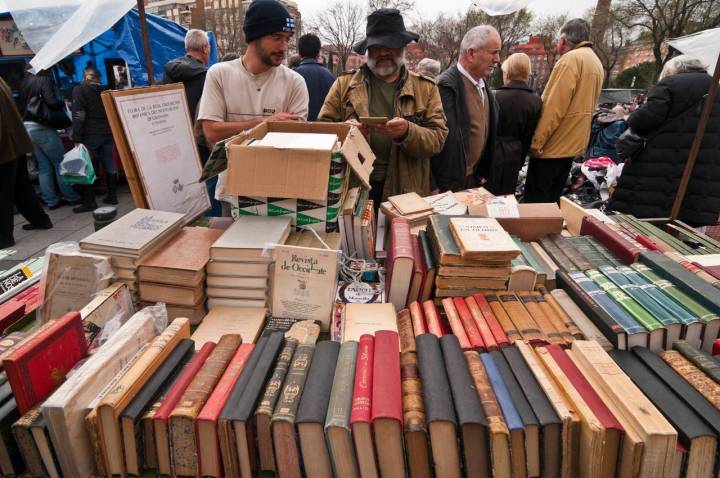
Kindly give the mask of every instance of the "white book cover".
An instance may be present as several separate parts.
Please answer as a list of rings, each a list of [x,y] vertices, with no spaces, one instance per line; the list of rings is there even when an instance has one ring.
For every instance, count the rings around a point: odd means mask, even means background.
[[[272,147],[283,149],[296,149],[325,150],[332,151],[337,143],[338,139],[337,134],[313,133],[268,132],[262,139],[252,142],[250,146]]]
[[[139,253],[156,241],[170,230],[183,222],[184,214],[137,208],[87,237],[80,242],[81,248],[91,250],[100,249],[125,250],[128,254]]]
[[[460,246],[462,242],[462,249],[470,253],[515,253],[519,254],[521,251],[511,237],[494,218],[458,217],[450,217],[450,223],[451,229],[456,240]]]
[[[264,216],[241,216],[219,237],[211,247],[211,249],[219,248],[228,249],[264,249],[266,245],[283,244],[288,235],[290,230],[291,218],[288,216],[278,216],[274,217]]]

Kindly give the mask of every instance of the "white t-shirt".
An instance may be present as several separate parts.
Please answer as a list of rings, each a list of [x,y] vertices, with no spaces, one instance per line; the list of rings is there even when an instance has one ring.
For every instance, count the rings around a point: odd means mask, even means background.
[[[271,68],[267,71],[258,75],[254,75],[247,71],[241,58],[233,61],[217,63],[208,70],[198,111],[198,120],[226,121],[231,122],[247,121],[260,117],[268,117],[281,112],[293,113],[305,120],[308,114],[309,96],[306,84],[302,76],[283,65]],[[220,173],[216,189],[216,199],[237,205],[237,197],[225,195],[226,171]]]

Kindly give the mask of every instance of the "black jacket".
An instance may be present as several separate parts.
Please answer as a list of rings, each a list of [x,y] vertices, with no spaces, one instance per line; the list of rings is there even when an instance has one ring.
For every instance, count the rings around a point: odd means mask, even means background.
[[[101,94],[106,88],[98,84],[87,83],[83,83],[74,87],[72,97],[73,101],[72,108],[72,118],[73,120],[71,137],[73,142],[83,142],[87,136],[110,136],[112,133],[104,107],[101,98]]]
[[[196,117],[196,110],[201,97],[208,67],[199,60],[191,56],[187,55],[186,56],[174,59],[165,64],[164,69],[163,83],[173,83],[182,82],[185,88],[191,119],[194,121]]]
[[[26,111],[28,102],[32,98],[40,94],[42,94],[44,100],[47,106],[52,110],[60,111],[64,106],[64,102],[60,98],[50,77],[42,75],[40,76],[28,73],[21,83],[21,87],[17,105],[24,121],[39,121]]]
[[[316,61],[314,58],[303,58],[300,64],[294,70],[304,78],[309,92],[309,100],[308,121],[316,121],[318,114],[335,79],[331,72],[324,66]]]
[[[497,139],[495,147],[491,173],[491,181],[487,188],[496,194],[514,194],[516,187],[518,173],[523,164],[531,143],[532,137],[542,109],[542,100],[524,81],[511,81],[506,85],[499,88],[494,92],[498,108]]]
[[[711,80],[710,76],[703,72],[686,72],[668,77],[659,82],[649,93],[646,104],[629,116],[628,123],[632,130],[648,139],[645,149],[635,158],[625,165],[617,187],[608,205],[610,209],[644,218],[669,216],[675,196],[689,154],[704,102]],[[717,224],[720,210],[720,116],[720,94],[714,104],[678,219],[695,226]]]
[[[441,152],[431,158],[431,189],[450,190],[460,190],[464,188],[465,183],[469,146],[470,123],[462,76],[457,67],[453,66],[444,72],[438,77],[437,82],[444,110],[447,120],[448,134]],[[496,136],[497,118],[497,106],[495,102],[495,96],[490,89],[486,88],[489,103],[489,115],[490,121],[486,145],[475,172],[475,178],[490,178],[490,168]]]

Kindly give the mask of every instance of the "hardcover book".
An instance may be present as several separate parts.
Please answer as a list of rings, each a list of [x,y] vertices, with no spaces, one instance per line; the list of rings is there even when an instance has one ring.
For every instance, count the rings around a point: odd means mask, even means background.
[[[450,228],[459,248],[463,259],[470,259],[498,261],[509,261],[520,254],[520,250],[510,236],[500,225],[496,219],[491,218],[450,217]]]
[[[25,464],[27,468],[26,473],[33,478],[42,478],[44,475],[44,468],[41,455],[31,433],[30,426],[41,414],[39,407],[34,407],[12,425],[12,434]]]
[[[472,298],[476,304],[492,334],[493,340],[497,343],[498,347],[503,347],[511,344],[504,330],[503,326],[495,315],[485,295],[481,294],[474,294]],[[482,334],[482,328],[479,324],[478,326]],[[494,348],[490,346],[488,350],[492,350]],[[485,343],[493,343],[491,341]],[[514,329],[514,326],[509,327]]]
[[[474,297],[471,296],[464,299],[467,308],[470,313],[485,346],[486,351],[498,350],[498,344],[493,334],[489,324],[477,303]]]
[[[287,216],[241,216],[210,246],[210,256],[212,260],[237,262],[271,262],[270,258],[262,255],[264,249],[269,245],[283,244],[289,235],[291,227],[291,218]]]
[[[419,335],[428,332],[424,314],[423,309],[419,301],[409,303],[408,307],[411,320],[411,328],[414,335]]]
[[[475,344],[471,343],[456,309],[453,301],[450,297],[442,300],[442,305],[452,332],[458,339],[463,350],[469,350],[475,348],[477,345],[477,338],[480,334],[477,334]]]
[[[671,344],[672,348],[676,350],[717,383],[720,383],[720,363],[708,353],[691,346],[686,340],[679,340]]]
[[[363,304],[351,303],[345,305],[342,330],[342,341],[359,341],[360,337],[365,334],[373,334],[380,330],[387,330],[397,332],[397,320],[394,305],[387,303],[379,303]]]
[[[437,308],[435,304],[432,300],[426,300],[422,305],[425,318],[427,326],[427,332],[435,335],[439,337],[443,336],[445,332],[439,316]]]
[[[419,300],[421,291],[425,280],[426,271],[419,238],[417,235],[411,235],[411,240],[414,262],[412,276],[406,304],[412,302]]]
[[[494,294],[487,294],[484,297],[492,314],[495,318],[506,336],[509,343],[510,344],[523,339],[523,338],[519,331],[518,327],[511,318],[500,301],[499,296]],[[473,294],[473,297],[477,299],[481,294]]]
[[[66,375],[76,363],[87,355],[88,349],[79,312],[70,312],[57,320],[47,323],[39,334],[21,344],[4,359],[2,363],[14,395],[19,412],[24,415],[47,397],[63,382]]]
[[[198,351],[207,342],[217,342],[221,336],[228,334],[236,334],[240,335],[244,343],[256,343],[267,317],[267,308],[243,308],[217,307],[210,310],[203,320],[193,333],[191,338],[195,341],[195,346]]]
[[[406,305],[411,284],[415,258],[412,246],[409,221],[400,218],[396,218],[391,221],[390,236],[390,240],[386,262],[386,297],[388,302],[393,304],[396,310],[401,310]]]
[[[420,289],[419,302],[424,302],[432,297],[435,279],[437,272],[437,265],[427,232],[421,229],[418,234],[420,245],[421,253],[425,271],[424,280]]]
[[[672,350],[660,352],[659,356],[678,374],[682,377],[710,403],[720,411],[720,385],[711,379],[677,351]]]
[[[400,364],[401,368],[401,382],[403,413],[403,431],[404,432],[408,471],[411,477],[428,478],[433,477],[432,468],[432,462],[429,449],[425,407],[422,394],[422,385],[418,365],[417,352],[404,352],[401,344]]]
[[[363,334],[358,342],[358,350],[354,381],[350,420],[354,445],[361,477],[378,477],[378,468],[372,432],[372,408],[373,386],[374,352],[375,336],[368,334]]]
[[[353,395],[353,385],[355,374],[358,343],[354,341],[349,341],[341,345],[333,378],[324,429],[327,440],[327,445],[334,475],[352,478],[359,478],[359,472],[355,455],[350,424],[350,417]]]

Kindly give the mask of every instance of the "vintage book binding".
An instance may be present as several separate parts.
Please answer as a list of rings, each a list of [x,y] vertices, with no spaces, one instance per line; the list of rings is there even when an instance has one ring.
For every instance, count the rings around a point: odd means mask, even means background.
[[[477,302],[474,297],[471,296],[464,299],[465,305],[473,320],[487,351],[498,350],[498,344],[493,334],[489,324],[485,318]]]
[[[402,309],[397,315],[397,326],[400,342],[400,348],[401,352],[415,352],[415,335],[413,330],[412,321],[409,310],[407,309]]]
[[[207,315],[193,333],[191,338],[195,341],[196,349],[200,349],[206,342],[213,342],[217,343],[221,336],[227,334],[236,334],[240,335],[244,343],[255,343],[266,321],[267,313],[267,309],[263,308],[239,308],[217,307],[210,310]]]
[[[232,389],[243,373],[250,357],[255,347],[253,343],[244,343],[239,346],[229,362],[227,367],[196,419],[196,434],[198,457],[199,475],[204,476],[221,477],[223,473],[221,453],[218,438],[218,419],[222,410],[226,403]]]
[[[621,260],[626,265],[632,264],[643,250],[628,241],[609,226],[595,218],[585,216],[582,221],[580,234],[593,236]]]
[[[279,477],[301,477],[301,470],[300,451],[296,440],[295,427],[295,421],[299,404],[313,359],[317,339],[320,332],[320,327],[312,321],[303,321],[306,331],[305,335],[299,342],[294,354],[271,420],[271,424],[277,469]]]
[[[110,474],[125,474],[122,432],[119,420],[120,415],[135,396],[177,346],[182,339],[188,339],[190,335],[189,320],[181,318],[174,321],[158,336],[151,343],[135,363],[118,381],[100,402],[97,408],[98,431],[103,443],[104,461]]]
[[[427,328],[427,332],[435,335],[439,337],[444,336],[444,328],[440,320],[437,308],[435,304],[432,300],[428,300],[422,303],[424,315],[426,320]]]
[[[418,366],[422,383],[423,399],[430,438],[435,472],[440,476],[455,477],[461,477],[461,461],[456,439],[457,420],[454,409],[450,387],[440,345],[439,339],[432,334],[424,334],[417,337],[417,352]]]
[[[549,343],[548,337],[539,327],[514,293],[509,292],[505,293],[497,294],[500,303],[515,326],[522,339],[532,344],[541,343]]]
[[[25,470],[25,464],[13,436],[11,429],[12,424],[21,418],[13,398],[0,405],[0,475],[5,476],[20,476]]]
[[[363,334],[372,334],[379,330],[386,330],[397,331],[397,323],[396,310],[393,305],[389,303],[370,303],[366,304],[358,303],[350,303],[345,305],[342,330],[342,342],[350,340],[358,341]],[[403,306],[397,310],[402,310]]]
[[[264,257],[262,253],[267,244],[283,244],[289,235],[291,227],[289,216],[277,216],[273,217],[261,216],[241,216],[210,246],[210,259],[221,261],[244,262],[271,262],[270,257]]]
[[[428,332],[424,314],[423,309],[420,302],[415,301],[408,304],[408,309],[410,313],[412,329],[414,335],[419,335]]]
[[[405,194],[397,195],[388,197],[388,201],[397,209],[399,213],[403,215],[414,214],[432,211],[433,206],[424,199],[418,193],[407,193]]]
[[[170,474],[172,469],[171,466],[172,454],[170,438],[169,421],[170,416],[188,387],[192,382],[216,346],[215,343],[208,342],[201,350],[197,352],[182,373],[175,382],[165,398],[162,404],[155,413],[152,420],[154,433],[156,455],[157,459],[157,471],[161,474]]]
[[[41,326],[42,330],[39,334],[17,346],[2,362],[19,411],[23,415],[51,394],[63,381],[66,375],[76,363],[87,355],[88,349],[79,312],[69,312],[60,318]]]
[[[402,426],[403,418],[399,352],[397,332],[381,330],[375,333],[372,398],[371,411],[373,434],[375,441],[379,473],[384,478],[403,478],[406,472],[404,460]]]
[[[490,309],[506,336],[510,344],[523,339],[518,327],[507,312],[497,294],[487,294],[484,296]],[[473,297],[476,297],[481,294],[474,294]]]
[[[585,337],[574,322],[563,309],[549,291],[544,287],[539,287],[537,291],[536,299],[553,323],[556,329],[560,331],[564,338],[568,343],[576,339],[581,340]]]
[[[511,327],[509,328],[514,330],[514,327],[505,314],[502,318],[508,322],[507,324],[501,323],[499,319],[496,316],[494,310],[490,305],[487,297],[482,294],[474,294],[472,296],[484,318],[489,328],[498,347],[503,347],[512,344],[505,332],[505,326]]]
[[[427,232],[423,230],[418,231],[418,236],[420,243],[422,259],[425,270],[424,280],[420,290],[419,302],[423,302],[430,299],[433,294],[434,285],[437,272],[437,265]]]
[[[451,217],[449,221],[451,231],[459,248],[463,259],[508,261],[520,254],[520,250],[510,236],[494,218]]]
[[[304,471],[307,478],[322,478],[334,475],[325,435],[325,427],[332,385],[340,350],[340,343],[332,341],[323,341],[317,344],[304,389],[297,411],[296,422]]]
[[[463,350],[475,349],[474,345],[471,343],[460,318],[454,303],[451,298],[442,299],[442,306],[445,311],[450,328],[452,332],[458,339]],[[475,338],[479,337],[479,332]]]
[[[333,472],[335,476],[341,476],[351,478],[359,478],[359,472],[355,455],[350,424],[350,417],[353,395],[353,385],[355,374],[358,349],[358,342],[350,341],[342,344],[340,348],[332,383],[324,429]]]
[[[579,340],[585,339],[598,341],[605,350],[611,350],[613,346],[604,334],[600,330],[577,305],[563,289],[556,289],[551,291],[550,295],[555,301],[555,303],[569,318],[570,316],[582,335],[582,338],[575,337]]]
[[[456,297],[452,299],[455,309],[469,340],[472,347],[477,350],[488,350],[481,334],[478,326],[468,308],[467,304],[463,298]]]
[[[401,368],[401,381],[403,412],[403,431],[405,439],[408,472],[412,477],[428,478],[432,477],[432,464],[429,450],[425,408],[422,393],[422,385],[418,365],[417,353],[409,351],[405,352],[401,344],[400,364]]]
[[[692,346],[686,340],[678,340],[672,344],[672,348],[677,351],[717,383],[720,383],[720,363],[709,354]]]
[[[414,234],[410,237],[414,260],[413,270],[412,272],[410,286],[406,303],[413,302],[419,300],[422,287],[425,280],[426,272],[420,244],[418,236]]]
[[[660,352],[659,355],[675,372],[681,376],[710,403],[717,409],[720,410],[720,385],[719,385],[678,352],[673,350]]]
[[[532,320],[547,339],[547,343],[565,345],[565,341],[562,335],[554,326],[545,312],[540,306],[535,297],[532,293],[526,291],[524,292],[514,292],[518,299],[529,315]]]
[[[405,219],[399,218],[395,218],[391,221],[390,240],[386,262],[386,297],[388,302],[393,304],[396,310],[401,310],[406,305],[414,271],[414,257],[410,231],[410,223]]]
[[[27,468],[26,472],[30,477],[37,478],[42,478],[44,475],[44,468],[41,455],[33,437],[31,431],[30,426],[41,414],[39,407],[34,407],[17,421],[12,426],[12,433],[23,460]]]
[[[361,335],[358,345],[357,361],[355,372],[351,409],[350,424],[361,478],[375,478],[379,476],[377,460],[375,455],[372,428],[372,408],[373,386],[374,352],[375,337],[369,334]]]
[[[463,354],[456,337],[449,335],[440,339],[440,344],[452,400],[455,406],[460,433],[465,474],[469,478],[484,478],[492,476],[488,431],[488,421]]]

